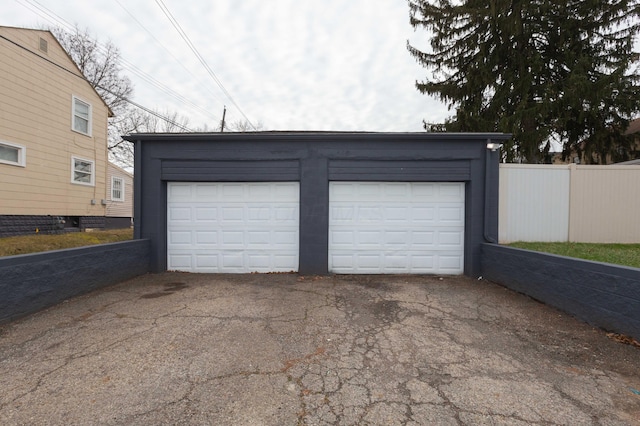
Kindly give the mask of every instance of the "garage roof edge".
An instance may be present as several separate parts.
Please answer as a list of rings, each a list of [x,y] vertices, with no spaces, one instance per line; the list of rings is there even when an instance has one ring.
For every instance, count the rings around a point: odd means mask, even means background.
[[[240,139],[262,140],[266,141],[273,140],[289,140],[293,139],[304,140],[325,140],[329,137],[340,139],[360,140],[367,141],[380,139],[399,138],[404,140],[435,141],[449,140],[468,141],[485,141],[489,138],[493,141],[503,141],[511,138],[511,134],[499,133],[458,133],[406,132],[348,132],[326,131],[268,131],[266,132],[188,133],[135,133],[123,136],[123,139],[132,142],[140,141],[144,142],[165,141],[210,141]]]

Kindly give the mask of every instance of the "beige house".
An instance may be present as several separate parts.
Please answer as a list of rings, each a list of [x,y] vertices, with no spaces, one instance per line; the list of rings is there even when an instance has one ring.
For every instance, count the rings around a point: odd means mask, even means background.
[[[80,71],[52,34],[48,31],[8,27],[0,28],[0,236],[39,232],[50,232],[59,227],[103,228],[108,204],[107,183],[107,119],[112,113],[100,96],[85,79]]]
[[[107,168],[107,193],[106,218],[105,227],[110,228],[124,228],[132,225],[133,211],[133,175],[127,171],[109,162]]]

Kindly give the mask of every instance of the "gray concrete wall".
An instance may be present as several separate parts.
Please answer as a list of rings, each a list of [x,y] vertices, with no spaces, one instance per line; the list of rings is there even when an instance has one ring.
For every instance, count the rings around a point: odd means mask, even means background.
[[[592,325],[608,330],[640,338],[640,269],[588,261],[492,244],[483,244],[481,260],[483,278],[493,281],[571,314]]]
[[[5,257],[0,258],[0,322],[14,319],[56,304],[66,299],[83,294],[102,287],[118,283],[130,278],[147,273],[149,269],[149,251],[150,245],[148,240],[134,240],[122,242],[40,253]]]
[[[89,228],[94,229],[104,229],[106,226],[106,218],[103,216],[74,216],[70,221],[70,217],[50,215],[0,215],[0,237],[4,237],[24,235],[33,235],[37,233],[44,234],[55,234],[64,233],[66,228],[75,228],[82,230]]]
[[[0,237],[5,237],[23,235],[32,235],[37,233],[48,234],[53,234],[62,232],[64,228],[63,219],[59,216],[31,215],[0,215]]]

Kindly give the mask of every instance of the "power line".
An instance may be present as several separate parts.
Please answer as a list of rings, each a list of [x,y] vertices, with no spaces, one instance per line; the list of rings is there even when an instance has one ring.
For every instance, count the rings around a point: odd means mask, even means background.
[[[163,120],[168,123],[173,125],[187,132],[194,132],[191,129],[178,123],[171,119],[156,112],[133,101],[123,96],[119,95],[104,87],[98,85],[97,87],[107,92],[128,103],[154,116]]]
[[[41,16],[45,15],[44,17],[51,22],[53,22],[57,25],[65,27],[70,27],[70,24],[65,21],[61,18],[51,12],[43,6],[36,1],[31,2],[28,0],[25,3],[21,0],[14,0],[24,7]]]
[[[173,58],[175,62],[179,65],[190,75],[195,79],[197,78],[184,64],[184,63],[174,56],[170,50],[159,40],[155,37],[153,33],[149,30],[138,20],[136,16],[132,13],[118,0],[116,0],[119,6],[135,21],[137,25],[145,31],[165,52]],[[208,86],[204,86],[208,91],[217,101],[222,102],[212,90]]]
[[[256,130],[257,129],[252,123],[224,86],[215,73],[208,64],[191,41],[186,33],[164,3],[163,0],[156,0],[156,3],[160,8],[176,30],[203,66],[208,73],[220,88],[226,96],[237,109],[247,122]]]
[[[136,107],[175,126],[187,132],[192,132],[194,131],[178,123],[173,120],[135,102],[102,86],[96,85],[95,87],[99,88]],[[64,71],[84,81],[93,87],[93,85],[83,74],[78,74],[76,70],[71,70],[35,52],[13,40],[8,38],[3,35],[0,35],[0,39],[3,39],[23,50],[34,55]]]
[[[218,119],[213,115],[211,111],[198,105],[189,99],[178,93],[148,74],[141,70],[133,64],[121,57],[121,62],[124,68],[136,75],[143,80],[160,91],[181,103],[189,105],[193,108],[197,109],[212,119]],[[50,10],[43,6],[36,0],[15,0],[21,5],[70,33],[76,32],[76,28],[65,20]],[[100,43],[95,43],[102,53],[107,51],[106,47]]]

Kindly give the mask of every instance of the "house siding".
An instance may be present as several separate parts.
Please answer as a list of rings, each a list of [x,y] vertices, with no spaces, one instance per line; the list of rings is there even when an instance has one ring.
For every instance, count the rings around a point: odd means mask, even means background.
[[[81,76],[80,72],[50,32],[17,28],[0,27],[0,109],[0,141],[26,146],[26,166],[22,167],[4,164],[0,164],[0,214],[7,215],[98,216],[104,216],[106,209],[99,200],[106,198],[107,132],[108,108],[90,85]],[[74,95],[90,103],[92,107],[92,136],[87,136],[71,130],[72,100]],[[71,184],[71,160],[72,156],[94,161],[95,186]],[[40,37],[48,41],[48,54],[38,49]]]

